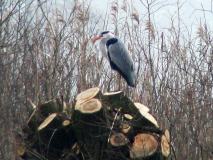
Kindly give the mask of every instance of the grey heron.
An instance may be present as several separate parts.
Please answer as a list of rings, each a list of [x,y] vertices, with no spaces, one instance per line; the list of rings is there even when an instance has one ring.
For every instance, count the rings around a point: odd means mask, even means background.
[[[134,67],[132,59],[129,54],[128,51],[125,46],[124,43],[111,32],[109,31],[105,31],[101,33],[92,38],[93,43],[94,43],[98,40],[100,40],[99,48],[103,55],[104,56],[109,60],[111,68],[114,70],[116,70],[126,81],[129,86],[134,87],[135,87],[136,83],[136,77],[134,69]]]

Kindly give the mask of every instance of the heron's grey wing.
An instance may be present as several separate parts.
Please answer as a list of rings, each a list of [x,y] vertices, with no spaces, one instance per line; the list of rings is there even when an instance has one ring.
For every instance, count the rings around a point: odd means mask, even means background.
[[[118,39],[117,38],[117,42],[113,43],[108,46],[108,52],[110,60],[118,67],[120,68],[118,69],[127,70],[132,70],[134,69],[133,64],[132,58],[130,56],[124,44]]]
[[[133,64],[132,58],[130,56],[124,44],[118,39],[113,41],[115,42],[108,45],[108,54],[110,61],[111,67],[116,70],[126,79],[127,83],[133,86],[135,80],[135,76]]]

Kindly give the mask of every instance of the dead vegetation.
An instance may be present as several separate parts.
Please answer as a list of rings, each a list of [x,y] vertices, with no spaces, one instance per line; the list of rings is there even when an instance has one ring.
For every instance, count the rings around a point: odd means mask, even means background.
[[[209,26],[204,16],[197,27],[196,35],[181,19],[181,5],[177,2],[177,11],[165,30],[160,30],[152,17],[158,9],[163,9],[159,0],[148,1],[140,1],[146,11],[142,16],[135,5],[126,1],[122,4],[115,2],[111,4],[110,9],[103,22],[98,13],[94,14],[88,1],[77,1],[66,3],[60,8],[56,4],[43,0],[36,1],[14,0],[9,1],[3,0],[0,4],[0,111],[1,115],[0,122],[0,145],[0,159],[11,160],[16,159],[25,152],[25,147],[20,139],[23,135],[22,127],[28,122],[33,121],[34,115],[29,119],[32,110],[31,101],[37,106],[49,105],[55,97],[62,97],[63,101],[73,104],[77,94],[91,87],[98,86],[104,91],[115,91],[120,84],[126,96],[149,107],[149,113],[144,111],[148,109],[139,109],[140,113],[145,113],[147,117],[154,115],[158,118],[154,125],[169,130],[172,147],[170,158],[175,159],[212,159],[213,111],[213,83],[213,57],[212,30]],[[90,43],[90,39],[92,35],[107,28],[112,28],[119,37],[124,40],[136,64],[137,78],[137,89],[129,89],[124,82],[119,83],[119,78],[109,69],[109,65],[98,53]],[[63,129],[72,124],[71,118],[62,112],[67,110],[65,104],[43,109],[38,118],[41,122],[49,116],[49,117],[40,127],[41,131],[51,122],[61,125],[63,131],[58,134],[62,137],[66,136]],[[125,122],[120,127],[122,134],[111,133],[111,143],[116,144],[125,139],[123,135],[131,131],[132,126]],[[37,145],[37,147],[42,147],[53,141],[60,147],[59,142],[55,141],[55,130],[51,130],[46,136],[53,139]],[[162,151],[163,155],[168,155],[167,132],[164,137],[157,143],[164,146]],[[103,104],[96,96],[88,102],[99,107],[91,110],[102,111]],[[78,110],[88,111],[90,105],[84,105],[85,99],[78,101]],[[140,134],[137,138],[133,138],[132,145],[138,150],[137,145],[144,136]],[[102,95],[114,107],[114,94],[110,99],[110,94]],[[129,109],[124,116],[127,120],[133,118]],[[80,145],[72,145],[74,152],[79,152]],[[40,159],[46,159],[45,155],[52,152],[48,148]],[[153,151],[157,148],[153,137],[148,139],[153,142]],[[131,156],[136,156],[138,152],[132,152]],[[54,100],[54,105],[61,101]],[[37,152],[33,152],[34,156],[38,156]],[[124,99],[123,103],[128,103]],[[140,125],[145,125],[141,121]]]

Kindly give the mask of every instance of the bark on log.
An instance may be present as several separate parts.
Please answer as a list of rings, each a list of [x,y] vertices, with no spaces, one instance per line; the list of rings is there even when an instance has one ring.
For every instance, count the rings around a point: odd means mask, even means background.
[[[47,117],[49,114],[53,113],[62,112],[64,108],[64,104],[60,98],[56,98],[56,99],[51,100],[42,104],[38,106],[38,109],[41,115],[44,115],[42,116]]]

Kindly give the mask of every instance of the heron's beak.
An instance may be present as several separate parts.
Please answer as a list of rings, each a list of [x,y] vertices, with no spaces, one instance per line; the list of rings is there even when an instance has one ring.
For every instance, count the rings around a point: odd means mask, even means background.
[[[91,39],[93,43],[93,44],[98,40],[102,38],[102,36],[98,35],[95,36]]]

